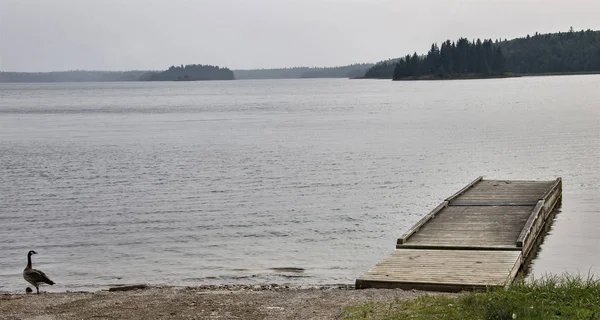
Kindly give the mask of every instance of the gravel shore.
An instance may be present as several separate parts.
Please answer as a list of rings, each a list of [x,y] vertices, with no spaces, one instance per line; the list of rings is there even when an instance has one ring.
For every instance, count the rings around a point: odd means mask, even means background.
[[[413,299],[419,296],[439,294],[426,292],[397,290],[355,290],[350,286],[330,286],[305,289],[274,285],[260,286],[211,286],[189,287],[154,287],[125,291],[102,291],[91,293],[78,293],[74,292],[60,293],[24,294],[0,294],[0,319],[29,319],[42,320],[65,319],[246,319],[250,320],[265,319],[339,319],[343,308],[364,302],[387,301],[395,299]]]

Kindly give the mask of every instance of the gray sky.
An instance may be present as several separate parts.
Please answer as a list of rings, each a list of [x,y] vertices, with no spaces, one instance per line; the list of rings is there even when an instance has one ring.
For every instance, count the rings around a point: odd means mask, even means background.
[[[333,66],[359,62],[374,62],[415,52],[426,52],[431,43],[463,36],[470,38],[514,38],[528,34],[565,31],[572,25],[575,29],[600,29],[600,0],[325,0],[49,0],[0,0],[0,71],[41,71],[82,69],[97,70],[164,69],[171,65],[196,63],[226,66],[232,69],[302,66]]]

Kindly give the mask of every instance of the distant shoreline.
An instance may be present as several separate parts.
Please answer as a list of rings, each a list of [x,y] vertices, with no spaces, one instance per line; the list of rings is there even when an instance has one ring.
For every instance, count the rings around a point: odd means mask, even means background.
[[[475,80],[496,79],[526,77],[562,76],[577,75],[599,75],[600,71],[584,71],[582,72],[565,72],[543,73],[506,73],[502,75],[496,75],[490,76],[469,74],[465,75],[442,77],[429,75],[418,77],[410,77],[401,79],[383,78],[353,77],[330,77],[308,78],[301,77],[295,78],[249,78],[233,79],[233,81],[256,80],[295,80],[326,79],[372,80],[414,81],[430,81],[453,80]],[[90,80],[72,79],[55,81],[46,79],[42,80],[24,81],[3,81],[0,76],[0,83],[96,83],[119,82],[147,82],[149,81],[118,78],[116,79],[104,79]],[[153,81],[154,82],[172,82],[221,81],[219,80],[185,80],[175,80]],[[39,74],[51,74],[54,72],[38,73]],[[21,74],[33,74],[31,73],[18,73]],[[141,71],[131,71],[136,73]]]
[[[508,78],[521,77],[521,74],[509,73],[505,73],[501,74],[493,74],[489,75],[481,74],[462,74],[442,76],[436,75],[427,75],[416,77],[409,77],[397,79],[391,79],[394,81],[420,81],[427,80],[425,81],[442,80],[467,80],[490,79],[497,79]]]
[[[497,79],[510,78],[533,77],[556,76],[585,75],[599,75],[600,71],[588,71],[584,72],[566,72],[544,73],[509,73],[502,75],[497,75],[491,76],[468,74],[468,75],[444,77],[434,76],[409,77],[400,79],[384,78],[371,78],[363,77],[351,78],[351,80],[381,80],[404,81],[432,81],[455,80],[474,80]]]
[[[0,83],[23,83],[76,82],[103,82],[126,81],[131,82],[155,80],[174,81],[201,81],[271,79],[304,79],[339,78],[346,79],[365,74],[368,69],[374,65],[370,63],[361,63],[343,66],[331,67],[301,67],[266,69],[238,69],[230,70],[226,68],[221,68],[210,70],[210,66],[191,65],[178,67],[172,66],[167,71],[145,70],[119,71],[94,71],[82,70],[39,72],[26,72],[0,71]],[[233,78],[225,74],[233,71]],[[214,79],[224,77],[228,79]],[[201,71],[202,67],[206,70]]]
[[[549,76],[558,76],[579,75],[596,75],[600,74],[600,71],[582,71],[580,72],[563,72],[543,73],[527,73],[519,74],[523,77],[530,77]]]

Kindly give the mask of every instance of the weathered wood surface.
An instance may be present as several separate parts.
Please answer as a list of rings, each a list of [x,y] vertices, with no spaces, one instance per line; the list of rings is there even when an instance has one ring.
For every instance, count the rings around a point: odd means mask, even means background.
[[[403,243],[410,237],[415,233],[424,225],[430,220],[435,217],[435,215],[442,211],[442,210],[448,206],[448,201],[444,201],[444,202],[434,209],[428,214],[424,217],[412,227],[402,236],[398,239],[398,243],[401,244]]]
[[[523,257],[526,259],[529,255],[533,248],[535,243],[555,206],[558,202],[562,194],[562,179],[558,178],[543,195],[532,212],[528,220],[522,230],[517,240],[517,246],[522,248]]]
[[[400,244],[413,245],[429,245],[461,246],[468,245],[480,247],[493,246],[516,246],[516,242],[524,225],[530,216],[533,206],[450,206],[445,208],[425,224],[413,235]]]
[[[476,205],[479,203],[496,203],[500,204],[505,203],[522,203],[533,206],[536,204],[551,187],[555,181],[516,181],[494,180],[481,180],[474,186],[455,199],[449,204],[452,205],[454,201],[458,204],[465,204]]]
[[[523,245],[528,239],[536,234],[536,230],[540,228],[539,224],[543,221],[544,214],[543,210],[544,204],[544,200],[539,200],[537,204],[534,208],[527,221],[521,231],[516,243],[518,247],[523,247]]]
[[[461,189],[451,196],[446,199],[445,201],[450,202],[454,200],[463,194],[468,190],[478,183],[482,180],[483,180],[483,176],[480,176],[474,180]]]
[[[394,287],[408,289],[434,289],[438,286],[446,291],[457,291],[467,288],[484,288],[490,286],[505,286],[512,281],[516,273],[514,269],[520,267],[520,251],[459,250],[430,250],[408,249],[397,249],[386,259],[374,267],[356,282],[357,288],[379,288]]]
[[[510,284],[533,248],[551,212],[560,199],[562,192],[562,181],[559,177],[556,181],[528,181],[484,180],[479,177],[447,199],[407,231],[397,242],[397,250],[387,259],[377,265],[361,278],[356,280],[356,288],[414,288],[426,290],[458,291],[464,289],[506,285]]]

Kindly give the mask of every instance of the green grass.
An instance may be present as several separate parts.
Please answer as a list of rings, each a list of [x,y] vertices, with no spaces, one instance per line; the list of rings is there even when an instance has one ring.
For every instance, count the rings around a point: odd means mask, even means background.
[[[586,278],[566,275],[561,277],[553,276],[547,276],[541,279],[534,279],[526,282],[522,280],[518,281],[508,289],[501,288],[493,289],[480,293],[465,293],[455,298],[444,296],[425,296],[409,301],[398,300],[382,303],[370,303],[345,309],[341,319],[348,320],[371,319],[389,320],[404,319],[438,319],[442,320],[487,319],[493,320],[526,319],[544,320],[549,319],[600,319],[600,281],[590,276]]]

